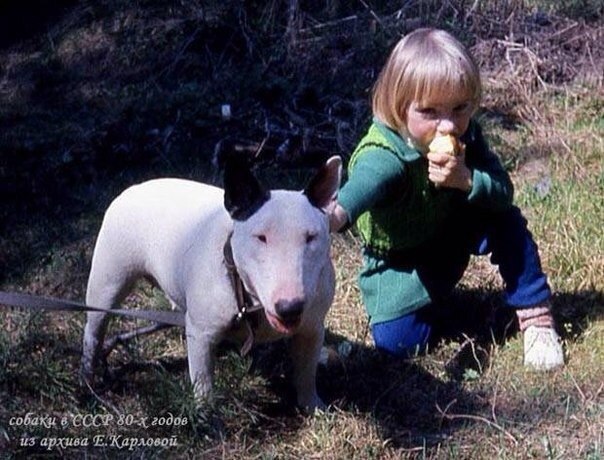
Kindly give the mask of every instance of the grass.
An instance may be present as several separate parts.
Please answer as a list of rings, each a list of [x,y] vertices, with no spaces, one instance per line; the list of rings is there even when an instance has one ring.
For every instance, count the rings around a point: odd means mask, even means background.
[[[491,141],[515,180],[517,202],[527,215],[555,293],[554,309],[568,358],[565,368],[546,374],[527,372],[522,365],[522,340],[507,325],[498,276],[483,258],[475,258],[451,300],[452,331],[426,355],[405,361],[385,357],[374,349],[356,281],[360,261],[360,243],[353,232],[334,236],[332,253],[337,272],[337,293],[326,322],[329,359],[318,368],[319,393],[331,405],[328,411],[305,416],[293,408],[286,343],[259,346],[245,359],[225,348],[217,358],[216,397],[199,411],[191,394],[183,333],[175,328],[119,346],[109,357],[110,375],[98,389],[82,388],[77,377],[84,315],[39,313],[8,309],[0,314],[0,458],[49,458],[410,459],[420,458],[443,459],[601,459],[604,455],[604,268],[602,223],[604,219],[604,122],[600,80],[536,83],[533,69],[506,68],[497,63],[485,66],[486,97],[481,117]],[[207,108],[191,99],[193,93],[211,94],[217,104],[227,93],[227,80],[221,82],[219,94],[199,80],[181,84],[200,65],[183,51],[180,62],[166,51],[156,63],[149,48],[156,34],[177,53],[192,33],[177,21],[151,22],[141,11],[118,11],[110,24],[145,24],[133,34],[141,47],[132,55],[119,55],[120,35],[107,32],[98,20],[90,31],[83,27],[49,33],[68,72],[68,61],[76,61],[87,82],[81,89],[94,110],[107,110],[109,120],[118,119],[125,127],[94,145],[94,139],[71,145],[73,161],[82,162],[77,172],[57,182],[74,185],[63,196],[53,189],[24,199],[26,211],[3,221],[0,243],[0,289],[83,300],[94,239],[104,207],[129,181],[161,173],[185,174],[165,161],[197,137],[223,136],[216,119],[190,113]],[[89,145],[117,156],[122,147],[149,167],[135,177],[117,169],[99,170],[96,185],[87,188],[79,183],[93,159]],[[32,125],[20,125],[26,134],[54,119],[32,102],[31,108],[14,92],[0,114],[8,124],[15,110],[34,119]],[[177,83],[168,88],[161,79],[140,84],[133,70],[122,87],[118,83],[127,66],[111,69],[111,61],[167,70]],[[141,282],[127,304],[139,308],[167,308],[158,290]],[[48,164],[62,164],[64,151],[51,129],[39,129],[32,141],[50,149]],[[177,133],[165,143],[125,144],[123,139],[140,138],[157,122],[162,134],[166,125],[175,124]],[[304,181],[309,171],[266,168],[265,179],[278,186]],[[289,62],[268,74],[271,79],[279,73],[286,96],[296,78],[311,79]],[[233,71],[226,50],[221,60],[204,49],[221,79]],[[362,109],[342,117],[352,117],[343,146],[360,134]],[[268,3],[261,18],[253,18],[274,35],[276,5]],[[255,139],[262,120],[250,116],[251,129],[239,121],[229,127]],[[128,123],[119,106],[127,106],[135,94],[144,109]],[[476,34],[489,26],[487,4],[480,4],[473,25]],[[331,108],[362,107],[358,100],[350,103],[335,85],[322,88],[342,99]],[[576,14],[585,3],[591,16],[599,4],[569,0],[559,7]],[[369,55],[381,55],[389,35],[385,33],[368,44]],[[85,59],[90,59],[112,78],[94,82]],[[122,318],[111,323],[111,332],[134,328],[139,322]],[[71,138],[84,135],[70,116],[62,133]],[[497,2],[505,12],[523,11],[521,2]],[[205,13],[217,31],[220,26],[220,7]],[[77,44],[84,40],[97,53],[79,57]],[[332,69],[336,77],[351,71],[344,58]],[[529,2],[552,14],[563,12],[547,2]],[[83,12],[98,19],[109,2]],[[498,328],[488,329],[484,320],[494,309]],[[361,92],[369,77],[341,91]],[[20,58],[36,67],[36,57],[20,49]],[[440,2],[418,2],[427,15]],[[132,446],[130,438],[158,444]],[[27,151],[10,151],[26,162]],[[440,13],[446,16],[454,2],[449,2]],[[92,129],[88,112],[81,123]],[[249,47],[257,43],[248,28]],[[20,82],[7,78],[4,89]],[[12,145],[24,137],[11,133]],[[40,212],[38,207],[51,206],[53,212]],[[181,119],[171,109],[182,106]],[[96,60],[104,49],[108,60]],[[107,99],[97,99],[102,88]],[[256,49],[255,57],[268,58]],[[33,90],[27,83],[19,91]],[[327,139],[334,133],[320,131]]]

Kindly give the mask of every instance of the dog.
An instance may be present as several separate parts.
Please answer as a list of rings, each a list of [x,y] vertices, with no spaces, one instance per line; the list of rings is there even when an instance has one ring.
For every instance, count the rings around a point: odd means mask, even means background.
[[[173,306],[184,311],[189,372],[196,399],[202,400],[211,394],[215,348],[220,342],[229,340],[237,343],[264,342],[286,337],[291,339],[294,386],[299,407],[309,410],[325,407],[316,390],[316,369],[324,337],[324,319],[333,299],[335,288],[335,277],[330,255],[328,208],[333,204],[340,184],[342,167],[340,157],[331,157],[314,176],[303,191],[265,190],[252,172],[247,161],[233,155],[224,165],[224,189],[183,179],[155,179],[128,188],[111,203],[106,212],[96,241],[86,293],[86,304],[107,309],[116,308],[132,288],[135,281],[142,277],[150,279],[160,288]],[[83,336],[82,376],[87,383],[93,382],[95,369],[101,355],[107,320],[106,313],[89,312]],[[248,300],[246,308],[255,312],[242,312],[241,299]]]

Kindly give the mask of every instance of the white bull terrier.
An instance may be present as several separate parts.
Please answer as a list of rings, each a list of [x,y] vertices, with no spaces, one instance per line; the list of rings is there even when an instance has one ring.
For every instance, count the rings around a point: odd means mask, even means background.
[[[109,309],[119,306],[138,278],[151,278],[162,290],[173,306],[184,310],[189,370],[196,397],[200,399],[209,395],[212,385],[215,346],[224,340],[264,342],[290,336],[297,401],[302,408],[311,409],[324,406],[316,391],[316,369],[324,336],[324,319],[334,297],[335,278],[330,256],[330,242],[328,218],[325,211],[335,198],[341,179],[341,161],[339,157],[331,157],[302,192],[281,190],[265,191],[250,171],[246,161],[232,157],[225,164],[224,189],[181,179],[156,179],[131,187],[114,200],[107,210],[96,242],[87,289],[86,302],[91,306]],[[83,340],[82,375],[86,381],[92,382],[96,363],[101,353],[106,329],[107,315],[103,313],[88,313]],[[247,297],[258,310],[249,321],[236,319],[241,308],[237,297]],[[244,295],[236,291],[229,266],[234,266],[239,277]]]

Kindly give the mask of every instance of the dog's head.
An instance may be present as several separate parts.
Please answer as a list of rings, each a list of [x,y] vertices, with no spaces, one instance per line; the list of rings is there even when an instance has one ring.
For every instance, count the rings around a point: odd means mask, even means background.
[[[234,261],[240,276],[249,292],[259,300],[272,327],[281,333],[293,334],[304,319],[306,312],[311,309],[317,295],[321,295],[322,276],[329,276],[327,270],[330,266],[329,250],[330,244],[328,217],[325,210],[334,202],[340,183],[342,165],[339,157],[331,157],[309,183],[304,191],[264,190],[251,171],[246,160],[234,157],[226,161],[224,177],[224,205],[233,220],[232,248]]]

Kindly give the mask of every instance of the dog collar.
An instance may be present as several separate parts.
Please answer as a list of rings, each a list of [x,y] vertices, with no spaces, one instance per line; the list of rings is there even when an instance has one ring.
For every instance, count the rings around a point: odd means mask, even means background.
[[[240,351],[241,355],[244,356],[249,352],[253,344],[254,338],[254,327],[257,326],[256,322],[250,314],[261,309],[262,305],[254,299],[251,293],[246,289],[240,276],[233,258],[231,241],[232,233],[230,233],[226,241],[223,250],[224,262],[236,300],[238,310],[233,319],[233,325],[243,324],[246,330],[247,336]]]

